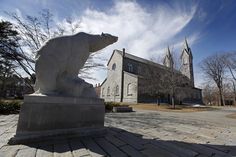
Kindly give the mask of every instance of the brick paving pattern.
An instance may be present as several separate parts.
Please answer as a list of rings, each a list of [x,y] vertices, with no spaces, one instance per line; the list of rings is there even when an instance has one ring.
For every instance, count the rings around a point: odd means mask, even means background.
[[[227,118],[224,116],[236,111],[236,110],[228,110],[187,113],[176,113],[162,112],[144,111],[140,110],[132,113],[110,113],[106,114],[105,125],[109,131],[104,136],[72,138],[63,138],[24,145],[8,145],[7,142],[15,133],[17,123],[18,115],[0,115],[0,157],[71,157],[90,156],[94,157],[99,156],[115,156],[119,157],[126,156],[140,157],[138,156],[165,157],[231,157],[236,156],[236,120]]]

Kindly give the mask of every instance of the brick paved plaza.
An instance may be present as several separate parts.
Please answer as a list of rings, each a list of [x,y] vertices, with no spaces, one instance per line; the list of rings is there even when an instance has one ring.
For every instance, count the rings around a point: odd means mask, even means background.
[[[108,130],[107,134],[103,136],[78,138],[65,138],[61,137],[57,139],[25,145],[7,145],[8,139],[14,135],[16,127],[18,115],[0,115],[0,157],[53,157],[53,156],[57,157],[61,156],[65,157],[90,156],[115,156],[119,157],[124,156],[132,156],[136,157],[140,156],[169,157],[200,157],[213,156],[220,157],[227,156],[229,157],[236,156],[236,120],[224,117],[227,115],[236,112],[236,109],[232,108],[223,108],[225,109],[214,111],[209,111],[189,113],[164,112],[139,110],[131,113],[106,113],[105,124]]]

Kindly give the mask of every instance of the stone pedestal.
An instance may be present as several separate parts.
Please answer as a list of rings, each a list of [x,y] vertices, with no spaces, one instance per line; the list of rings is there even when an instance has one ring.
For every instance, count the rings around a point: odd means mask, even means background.
[[[61,97],[38,95],[29,95],[24,97],[24,104],[22,105],[19,117],[16,134],[9,142],[13,144],[16,143],[23,143],[30,142],[36,140],[41,140],[45,138],[55,137],[59,135],[74,136],[82,136],[98,134],[104,133],[104,118],[105,110],[104,103],[103,99],[93,98]]]

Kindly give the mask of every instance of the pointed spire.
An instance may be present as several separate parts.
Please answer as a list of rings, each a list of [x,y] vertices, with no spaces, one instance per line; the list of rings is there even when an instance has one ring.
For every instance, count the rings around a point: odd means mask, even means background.
[[[171,55],[170,49],[168,44],[166,55],[170,57]]]
[[[173,68],[173,63],[174,65],[172,56],[169,46],[169,44],[166,51],[166,55],[164,59],[163,63],[165,66]]]
[[[184,53],[187,53],[191,58],[192,56],[191,47],[190,49],[186,36],[185,38],[182,51],[181,56],[182,59]]]
[[[185,38],[184,47],[187,51],[189,49],[189,45],[188,44],[186,36]]]
[[[189,78],[191,82],[191,84],[194,88],[194,83],[193,68],[193,58],[192,54],[191,49],[188,44],[186,37],[185,36],[185,40],[184,42],[182,51],[181,55],[181,59],[182,63],[180,71],[181,73]]]

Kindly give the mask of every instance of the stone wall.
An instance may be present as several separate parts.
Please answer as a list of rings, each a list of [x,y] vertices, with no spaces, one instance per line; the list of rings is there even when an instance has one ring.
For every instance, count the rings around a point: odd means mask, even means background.
[[[195,88],[183,87],[179,88],[181,87],[177,87],[175,92],[176,94],[176,100],[181,101],[183,103],[203,103],[202,100],[202,96],[201,89]]]
[[[145,66],[142,66],[142,75],[139,76],[138,83],[138,102],[156,102],[158,98],[160,102],[164,103],[168,103],[170,100],[171,92],[173,87],[175,89],[176,99],[179,102],[202,102],[201,97],[201,90],[193,87],[190,79],[178,72],[175,69],[173,73],[170,69],[163,67],[147,65],[143,65]],[[172,79],[173,76],[173,80]],[[173,85],[172,84],[173,81]]]
[[[101,91],[100,98],[102,98],[106,101],[111,101],[120,102],[121,98],[121,87],[122,61],[122,57],[119,53],[113,52],[113,55],[107,66],[107,79],[102,83],[101,87]],[[115,49],[114,51],[116,51]],[[117,89],[118,87],[118,91]]]
[[[124,82],[123,97],[123,102],[126,102],[137,103],[137,98],[138,92],[137,88],[138,83],[138,79],[137,75],[132,74],[127,72],[124,72]]]
[[[201,90],[194,87],[189,78],[176,70],[172,72],[170,68],[152,62],[141,58],[136,58],[126,53],[122,63],[122,58],[123,53],[116,49],[108,64],[108,73],[106,81],[102,85],[101,90],[101,98],[103,98],[107,101],[126,102],[134,102],[132,103],[141,102],[154,102],[158,99],[162,102],[169,102],[172,88],[171,86],[172,82],[172,76],[175,85],[176,95],[176,99],[180,102],[202,102]],[[122,82],[123,84],[123,99],[121,98],[121,94]],[[123,75],[123,83],[122,80],[122,65],[124,70]],[[107,93],[108,88],[110,88],[110,94]],[[129,85],[129,90],[127,89]]]

